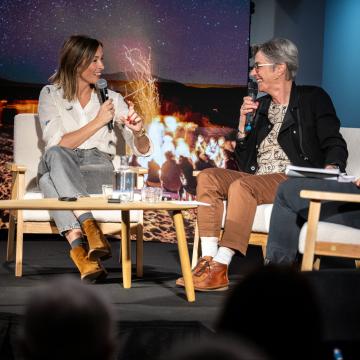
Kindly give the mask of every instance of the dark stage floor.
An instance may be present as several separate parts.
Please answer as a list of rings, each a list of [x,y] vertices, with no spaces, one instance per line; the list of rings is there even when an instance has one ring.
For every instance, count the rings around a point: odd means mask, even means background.
[[[132,289],[123,289],[121,282],[121,270],[118,262],[120,243],[117,239],[111,241],[113,252],[113,258],[103,263],[110,273],[104,283],[91,285],[108,298],[113,306],[122,341],[122,348],[126,348],[126,355],[121,359],[135,359],[139,358],[156,359],[161,349],[180,339],[190,338],[196,340],[212,333],[228,292],[220,292],[196,293],[196,303],[187,303],[184,290],[175,286],[175,280],[180,274],[180,267],[176,244],[153,242],[144,242],[144,276],[141,280],[133,276]],[[6,231],[0,231],[0,252],[2,258],[0,272],[0,359],[21,359],[16,347],[16,336],[28,296],[32,289],[43,282],[53,281],[60,275],[67,274],[77,279],[79,276],[68,255],[69,249],[67,243],[58,236],[26,236],[24,244],[24,274],[22,278],[14,278],[14,264],[8,264],[4,262],[6,251]],[[334,270],[327,269],[307,274],[315,289],[323,312],[325,341],[333,343],[359,343],[360,336],[360,272],[349,268],[352,264],[334,260],[330,265],[323,261],[324,267],[338,267]],[[251,247],[246,258],[235,256],[229,271],[232,287],[253,267],[262,264],[261,250],[257,247]]]
[[[103,263],[110,273],[102,284],[90,284],[107,297],[113,306],[121,337],[127,355],[121,359],[133,359],[140,358],[155,359],[163,347],[173,343],[179,339],[189,339],[196,340],[213,332],[215,324],[227,292],[196,293],[196,303],[188,303],[183,289],[175,286],[175,281],[180,275],[180,266],[176,243],[144,242],[144,277],[140,279],[133,276],[132,289],[123,289],[121,271],[119,260],[120,241],[112,238],[113,257]],[[34,287],[44,282],[49,282],[64,274],[80,278],[68,255],[69,249],[68,244],[58,236],[44,236],[26,235],[24,243],[24,255],[23,278],[14,278],[14,263],[8,264],[4,262],[6,251],[6,231],[1,231],[0,250],[2,258],[0,273],[0,359],[21,359],[16,349],[16,335],[28,297]],[[262,261],[260,248],[252,248],[247,259],[236,257],[231,265],[232,285],[241,278],[241,271]],[[134,256],[134,241],[132,252]]]
[[[113,257],[103,263],[110,274],[103,283],[91,285],[95,287],[110,300],[114,307],[119,320],[130,321],[144,320],[193,321],[199,321],[211,330],[227,292],[196,293],[196,303],[190,303],[186,301],[184,290],[175,286],[175,281],[180,275],[180,266],[176,244],[149,242],[144,242],[144,277],[140,279],[133,275],[132,289],[123,289],[122,284],[122,278],[120,265],[118,261],[119,255],[120,242],[115,239],[111,241],[113,252]],[[65,273],[78,278],[78,274],[68,255],[69,249],[68,244],[57,236],[49,237],[50,236],[27,236],[24,245],[24,262],[22,278],[14,278],[14,263],[8,264],[3,262],[0,271],[0,312],[22,314],[27,296],[33,287],[44,281],[52,281],[58,276]],[[241,276],[240,270],[255,262],[261,263],[260,249],[252,249],[252,257],[248,259],[236,257],[231,266],[232,279],[235,283]],[[0,254],[6,254],[6,240],[1,240],[0,245]],[[132,253],[134,256],[134,245]]]

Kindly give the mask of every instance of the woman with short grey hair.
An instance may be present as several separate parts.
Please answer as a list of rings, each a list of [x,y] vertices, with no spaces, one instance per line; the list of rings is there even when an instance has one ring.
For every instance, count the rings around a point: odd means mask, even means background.
[[[258,99],[248,96],[244,97],[240,112],[237,140],[235,154],[240,172],[227,169],[212,168],[201,171],[198,176],[197,199],[212,206],[198,206],[198,224],[201,241],[202,256],[193,271],[195,290],[204,291],[226,289],[228,285],[228,268],[235,251],[246,254],[257,205],[273,203],[278,186],[286,179],[285,170],[288,164],[311,167],[339,167],[344,172],[347,156],[346,144],[339,132],[340,123],[330,98],[323,89],[315,86],[297,86],[294,81],[298,65],[298,52],[296,47],[290,40],[278,38],[254,47],[254,66],[249,74],[256,80],[259,91],[268,94]],[[226,217],[221,239],[219,236],[222,228],[223,208],[223,200],[227,200]],[[185,285],[181,277],[176,283],[181,286]]]
[[[280,38],[275,38],[263,44],[259,45],[254,45],[252,48],[252,54],[255,58],[256,53],[260,51],[274,64],[280,64],[285,63],[287,72],[287,80],[294,80],[296,76],[299,65],[298,54],[298,50],[295,44],[288,39]]]

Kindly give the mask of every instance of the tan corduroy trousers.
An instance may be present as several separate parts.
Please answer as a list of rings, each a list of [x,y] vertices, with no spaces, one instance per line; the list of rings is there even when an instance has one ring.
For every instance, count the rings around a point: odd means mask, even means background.
[[[239,250],[242,254],[246,254],[249,239],[255,215],[257,205],[273,203],[278,185],[282,182],[287,179],[287,176],[281,173],[261,175],[252,175],[247,173],[224,169],[216,168],[209,168],[200,172],[197,178],[197,200],[211,204],[211,206],[199,206],[198,211],[198,224],[200,237],[205,237],[214,236],[219,237],[222,225],[223,211],[223,201],[227,199],[227,207],[223,235],[219,245],[231,248],[235,250]]]

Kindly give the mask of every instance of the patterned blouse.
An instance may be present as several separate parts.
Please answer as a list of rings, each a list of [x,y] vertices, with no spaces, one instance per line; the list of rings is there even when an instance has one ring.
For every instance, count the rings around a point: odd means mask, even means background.
[[[276,103],[271,102],[268,112],[268,117],[269,121],[273,124],[273,128],[267,136],[262,142],[259,147],[257,157],[258,166],[257,175],[265,174],[278,173],[284,173],[287,165],[290,164],[290,161],[285,153],[279,144],[277,139],[288,105],[274,104]]]

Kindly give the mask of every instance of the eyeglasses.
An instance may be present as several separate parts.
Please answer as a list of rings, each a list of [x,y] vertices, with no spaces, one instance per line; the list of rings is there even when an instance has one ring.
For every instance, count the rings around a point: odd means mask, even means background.
[[[254,68],[257,72],[261,67],[269,66],[273,66],[277,64],[273,63],[263,63],[263,64],[255,62],[252,68],[253,70]]]

